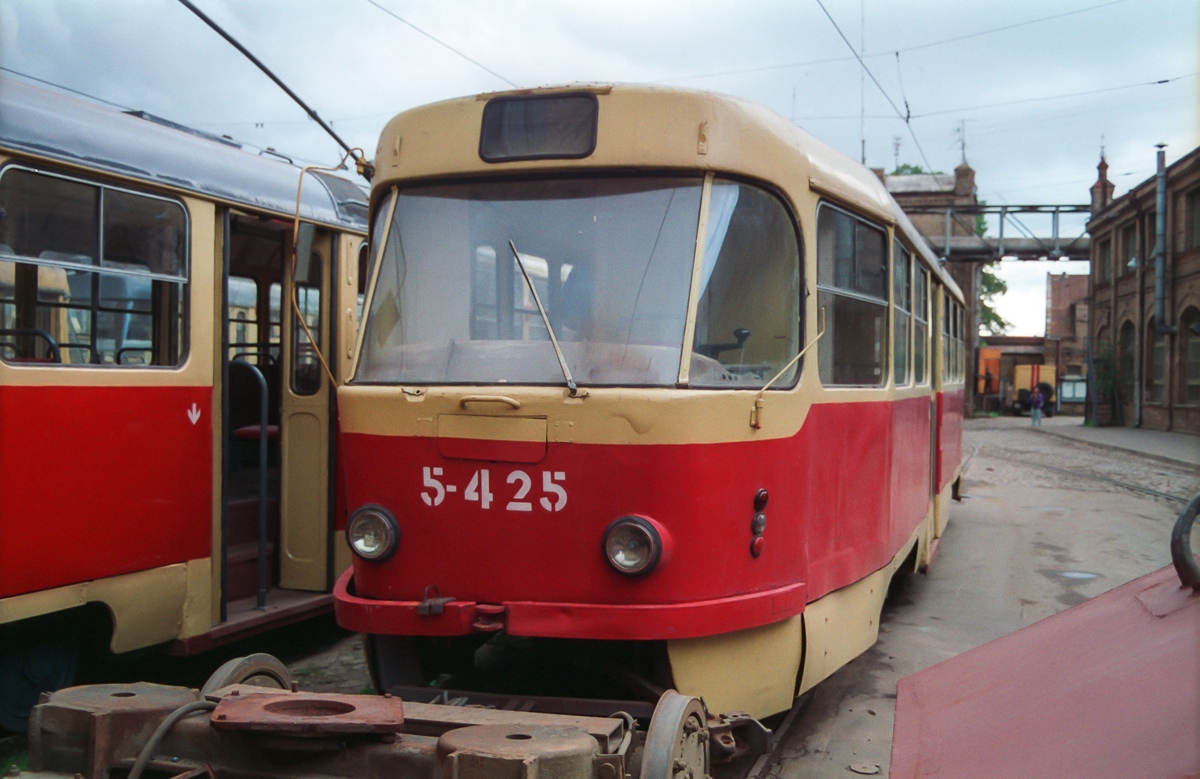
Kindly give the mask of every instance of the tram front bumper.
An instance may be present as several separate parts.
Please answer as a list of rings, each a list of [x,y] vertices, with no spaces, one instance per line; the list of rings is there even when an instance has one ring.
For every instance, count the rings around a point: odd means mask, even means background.
[[[356,595],[352,569],[348,569],[338,580],[334,590],[335,612],[339,625],[352,631],[381,635],[450,636],[503,630],[513,636],[621,640],[672,640],[720,634],[774,623],[802,613],[806,600],[806,585],[802,582],[718,599],[666,604],[587,604],[520,601],[491,604],[451,599],[444,602],[377,600]]]

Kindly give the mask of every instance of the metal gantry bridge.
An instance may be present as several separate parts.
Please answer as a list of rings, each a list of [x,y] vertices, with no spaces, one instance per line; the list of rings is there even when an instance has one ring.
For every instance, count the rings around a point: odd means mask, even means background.
[[[1090,239],[1086,232],[1074,237],[1063,238],[1060,229],[1061,214],[1089,214],[1092,208],[1088,205],[963,205],[950,207],[910,207],[905,209],[906,214],[929,214],[944,215],[945,230],[942,235],[925,235],[931,248],[948,262],[987,262],[1009,257],[1021,260],[1089,260]],[[1051,215],[1051,235],[1047,237],[1036,235],[1021,222],[1020,215]],[[974,234],[975,218],[981,215],[995,215],[999,217],[998,235],[981,237]],[[956,224],[969,230],[971,235],[955,235],[953,229]],[[1006,226],[1017,233],[1006,235]]]

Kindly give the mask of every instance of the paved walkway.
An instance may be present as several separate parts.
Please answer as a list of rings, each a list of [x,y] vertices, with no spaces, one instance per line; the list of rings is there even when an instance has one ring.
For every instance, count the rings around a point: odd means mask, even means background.
[[[1200,468],[1200,436],[1154,430],[1123,427],[1088,427],[1082,424],[1082,417],[1068,417],[1058,416],[1044,421],[1041,432],[1058,436],[1114,450],[1131,452]]]

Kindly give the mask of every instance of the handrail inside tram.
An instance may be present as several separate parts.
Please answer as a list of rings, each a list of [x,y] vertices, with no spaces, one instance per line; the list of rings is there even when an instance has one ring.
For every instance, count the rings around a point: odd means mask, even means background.
[[[258,493],[258,584],[256,600],[256,609],[266,610],[267,569],[266,563],[267,513],[268,487],[268,386],[264,375],[258,367],[240,357],[251,354],[250,352],[241,352],[229,361],[229,367],[245,368],[253,374],[259,386],[259,414]]]
[[[62,363],[61,353],[59,345],[57,342],[50,334],[43,330],[35,328],[4,328],[0,330],[0,336],[33,336],[42,338],[46,341],[54,363]],[[2,346],[16,349],[16,345],[10,342],[4,342]]]

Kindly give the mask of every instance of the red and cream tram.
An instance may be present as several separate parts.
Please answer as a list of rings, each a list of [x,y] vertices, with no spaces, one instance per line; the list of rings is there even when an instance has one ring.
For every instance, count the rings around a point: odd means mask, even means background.
[[[333,392],[298,318],[300,311],[335,375],[344,375],[356,332],[360,250],[366,234],[366,192],[344,179],[318,172],[307,175],[300,205],[302,258],[293,274],[290,260],[300,167],[145,115],[129,115],[15,80],[0,79],[0,729],[20,730],[38,691],[70,682],[84,645],[97,642],[118,653],[167,642],[184,653],[330,608],[333,578],[350,563],[336,511]]]
[[[382,687],[461,670],[490,635],[546,640],[565,651],[590,646],[590,658],[626,664],[624,678],[704,696],[712,710],[772,714],[874,643],[888,580],[901,568],[924,568],[935,554],[959,472],[963,374],[961,293],[873,174],[774,114],[727,96],[654,87],[608,86],[523,91],[446,101],[400,113],[381,134],[371,198],[373,252],[365,315],[350,381],[337,390],[353,568],[338,581],[335,596],[339,624],[366,633],[371,670]]]

